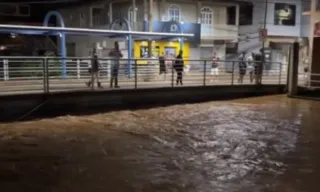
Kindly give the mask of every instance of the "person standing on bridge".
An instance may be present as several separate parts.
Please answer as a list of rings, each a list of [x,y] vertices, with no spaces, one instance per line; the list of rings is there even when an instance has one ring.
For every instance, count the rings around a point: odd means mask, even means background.
[[[164,75],[164,80],[166,80],[166,75],[167,71],[166,66],[165,60],[166,61],[164,53],[162,53],[159,57],[159,73],[160,77],[162,75]]]
[[[111,62],[111,75],[110,84],[110,88],[121,88],[118,85],[118,75],[120,63],[120,58],[124,57],[120,49],[119,48],[119,43],[117,41],[114,43],[114,47],[109,53],[109,57],[112,57]]]
[[[247,70],[247,66],[245,57],[246,53],[244,52],[243,51],[240,55],[239,60],[239,76],[238,83],[241,84],[243,83],[243,80]]]
[[[85,84],[89,87],[93,84],[94,84],[95,80],[97,80],[97,86],[98,88],[102,88],[101,83],[99,80],[100,77],[99,66],[100,65],[98,60],[97,50],[94,48],[92,52],[91,63],[91,68],[90,66],[89,71],[90,75],[91,73],[92,79]]]
[[[218,55],[214,52],[212,61],[211,72],[212,79],[211,82],[217,81],[218,80],[219,70],[219,57],[216,56]]]
[[[176,84],[179,85],[177,84],[183,85],[183,73],[184,65],[183,56],[183,52],[184,51],[180,50],[178,55],[177,56],[174,64],[174,68],[177,73],[177,75]]]

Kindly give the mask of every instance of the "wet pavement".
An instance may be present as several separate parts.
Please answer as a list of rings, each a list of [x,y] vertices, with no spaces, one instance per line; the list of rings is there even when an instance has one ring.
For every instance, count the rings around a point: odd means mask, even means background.
[[[166,107],[134,111],[123,111],[80,117],[68,116],[22,123],[0,124],[0,191],[16,192],[41,191],[59,192],[68,191],[86,192],[119,191],[153,191],[210,192],[251,192],[267,191],[314,192],[319,191],[317,186],[320,175],[320,149],[320,129],[319,102],[293,99],[289,99],[284,96],[270,96],[257,98]]]

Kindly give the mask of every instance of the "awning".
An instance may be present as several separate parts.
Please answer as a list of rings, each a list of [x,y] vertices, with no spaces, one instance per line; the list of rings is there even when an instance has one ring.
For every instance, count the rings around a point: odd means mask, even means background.
[[[97,36],[101,36],[108,37],[117,35],[118,37],[120,36],[124,36],[130,35],[134,38],[142,37],[146,39],[152,39],[156,37],[165,38],[163,37],[170,38],[193,37],[194,35],[195,34],[173,33],[168,33],[148,32],[130,31],[110,30],[98,29],[76,28],[53,27],[36,26],[18,25],[0,25],[0,32],[5,33],[12,33],[32,35],[56,35],[60,33],[64,33],[70,35],[76,35]]]

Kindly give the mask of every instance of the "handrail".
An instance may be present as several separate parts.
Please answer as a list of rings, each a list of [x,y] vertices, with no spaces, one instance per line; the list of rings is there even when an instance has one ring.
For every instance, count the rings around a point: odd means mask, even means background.
[[[220,60],[218,70],[212,69],[212,60],[201,59],[184,59],[184,61],[189,61],[188,65],[176,67],[173,62],[166,63],[165,72],[159,70],[162,70],[159,63],[159,59],[151,58],[142,58],[132,59],[132,63],[126,58],[120,60],[116,73],[117,80],[120,86],[126,89],[153,88],[158,87],[174,87],[181,86],[176,84],[176,80],[179,75],[183,75],[183,86],[202,86],[225,85],[235,86],[243,84],[254,85],[256,81],[250,81],[250,74],[254,75],[255,71],[239,66],[239,61],[225,60]],[[84,90],[96,90],[92,83],[89,88],[85,83],[91,79],[95,80],[94,74],[87,71],[91,68],[90,62],[91,58],[85,57],[68,57],[64,58],[56,57],[20,57],[14,56],[10,57],[4,56],[0,56],[0,94],[12,94],[18,92],[26,93],[35,92],[42,92],[47,93],[57,91]],[[282,72],[282,63],[278,62],[267,62],[272,64],[273,67],[269,70],[262,69],[259,73],[263,80],[262,84],[286,84],[287,79],[286,74]],[[114,76],[114,68],[112,62],[105,62],[116,58],[98,58],[101,62],[99,79],[104,87],[109,88],[110,79]],[[62,64],[66,64],[65,68],[67,74],[66,78],[61,76]],[[132,64],[132,74],[128,76],[128,65]],[[151,64],[138,63],[138,61],[144,61]],[[67,62],[60,62],[63,58]]]
[[[83,60],[91,60],[91,57],[55,57],[49,56],[51,57],[37,56],[0,56],[0,60],[7,59],[51,59],[62,60],[78,60],[76,59]],[[105,57],[100,57],[97,59],[102,60],[121,60],[125,61],[129,60],[153,61],[159,61],[159,59],[157,58],[123,58]],[[197,62],[206,61],[213,61],[210,59],[182,59],[185,61]],[[244,61],[236,60],[219,60],[219,62],[242,62]],[[264,62],[262,63],[269,64],[284,64],[281,62]],[[250,61],[253,63],[260,63],[263,61]],[[166,59],[169,60],[177,60],[174,58],[170,59]]]

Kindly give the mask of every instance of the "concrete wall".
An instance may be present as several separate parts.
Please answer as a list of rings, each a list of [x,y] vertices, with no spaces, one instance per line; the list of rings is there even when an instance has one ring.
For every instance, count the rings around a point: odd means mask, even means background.
[[[0,100],[0,121],[13,121],[25,116],[24,120],[42,117],[51,117],[63,115],[76,115],[92,113],[105,112],[110,110],[125,109],[134,109],[146,107],[153,107],[161,105],[182,104],[208,101],[215,100],[221,100],[254,96],[283,93],[284,87],[283,85],[250,86],[216,86],[198,87],[168,88],[148,89],[126,90],[103,91],[87,92],[76,92],[54,93],[48,95],[38,94],[7,96],[2,96]],[[34,109],[33,112],[26,116],[25,115]],[[34,110],[37,106],[41,106],[36,110]]]

